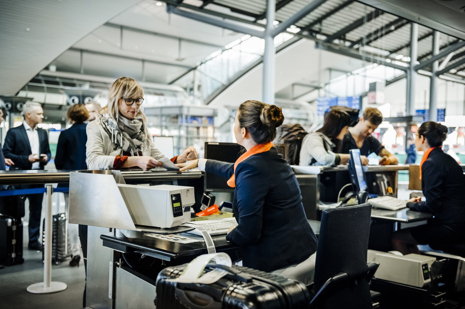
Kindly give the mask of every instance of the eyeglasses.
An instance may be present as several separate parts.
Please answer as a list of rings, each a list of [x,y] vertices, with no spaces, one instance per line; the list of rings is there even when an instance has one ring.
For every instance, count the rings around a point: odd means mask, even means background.
[[[124,101],[127,106],[131,106],[135,103],[138,107],[139,106],[143,103],[144,99],[145,98],[140,98],[136,99],[132,98],[125,98],[121,97]]]

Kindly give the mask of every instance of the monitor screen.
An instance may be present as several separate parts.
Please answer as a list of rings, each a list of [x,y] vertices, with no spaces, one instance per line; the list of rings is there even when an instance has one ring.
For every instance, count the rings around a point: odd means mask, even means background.
[[[362,165],[360,154],[360,150],[358,149],[352,149],[351,151],[350,149],[350,154],[349,171],[351,175],[352,182],[357,188],[357,193],[360,191],[366,191],[367,187],[363,170]]]
[[[234,163],[246,150],[240,145],[236,143],[205,142],[204,154],[206,159],[212,159],[227,162]],[[233,189],[226,184],[227,180],[219,176],[211,174],[205,174],[205,191],[233,191]]]

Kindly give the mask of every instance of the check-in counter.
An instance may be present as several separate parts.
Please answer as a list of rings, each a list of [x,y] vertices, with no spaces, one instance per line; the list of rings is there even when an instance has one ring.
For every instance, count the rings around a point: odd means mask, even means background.
[[[381,195],[385,195],[388,194],[397,197],[398,191],[398,175],[399,171],[410,169],[408,165],[389,165],[387,166],[368,166],[363,168],[366,174],[368,189],[373,193]],[[346,192],[345,190],[351,191],[350,186],[344,187],[351,183],[348,170],[348,166],[338,166],[336,167],[323,168],[319,178],[320,182],[320,200],[324,202],[337,202],[338,197],[343,197]]]
[[[194,242],[184,243],[177,237],[171,239],[158,234],[160,237],[149,236],[145,234],[155,231],[164,232],[150,227],[137,225],[136,218],[122,192],[126,186],[121,184],[129,182],[143,184],[177,184],[183,179],[199,179],[202,184],[202,172],[159,172],[155,173],[143,172],[88,171],[81,173],[71,173],[70,180],[70,222],[88,225],[87,277],[86,306],[93,308],[153,308],[153,302],[155,295],[155,279],[158,272],[167,266],[181,264],[189,261],[199,255],[207,253],[207,248],[202,238]],[[213,237],[217,252],[227,252],[232,258],[237,252],[237,248],[228,243],[224,235]],[[138,231],[136,236],[125,230]],[[171,233],[178,232],[174,229]],[[188,215],[190,220],[190,209]]]
[[[347,192],[352,191],[350,178],[347,165],[340,165],[332,167],[318,167],[314,166],[308,167],[303,167],[293,166],[302,194],[304,208],[308,219],[316,220],[319,219],[319,211],[318,206],[320,202],[327,203],[334,203],[338,201],[338,198],[343,197]],[[374,185],[375,189],[391,192],[390,195],[397,197],[398,189],[398,171],[409,170],[409,165],[389,165],[387,166],[371,166],[363,167],[368,177],[368,181],[377,181]]]

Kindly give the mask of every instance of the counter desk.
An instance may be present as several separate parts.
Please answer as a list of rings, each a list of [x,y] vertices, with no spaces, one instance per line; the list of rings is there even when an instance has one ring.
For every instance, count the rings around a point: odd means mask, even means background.
[[[304,207],[308,219],[317,220],[321,217],[318,207],[319,202],[330,203],[334,203],[338,201],[338,197],[344,196],[347,192],[351,191],[351,182],[347,165],[340,165],[332,167],[318,167],[314,166],[308,167],[309,173],[298,172],[299,167],[295,167],[296,177],[299,183],[301,189]],[[398,177],[399,171],[409,171],[409,165],[389,165],[387,166],[368,166],[364,167],[364,171],[371,181],[369,185],[372,190],[380,190],[384,192],[388,191],[391,192],[392,196],[397,197],[398,191]]]

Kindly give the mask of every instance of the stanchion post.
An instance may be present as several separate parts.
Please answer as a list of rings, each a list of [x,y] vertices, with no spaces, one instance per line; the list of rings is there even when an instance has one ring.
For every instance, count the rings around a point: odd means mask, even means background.
[[[31,285],[27,287],[27,291],[31,293],[38,294],[52,293],[61,291],[67,289],[67,284],[60,282],[51,282],[52,250],[52,226],[53,222],[52,211],[52,197],[53,189],[52,184],[46,184],[46,203],[45,228],[45,241],[43,249],[44,251],[44,282],[36,283]]]

